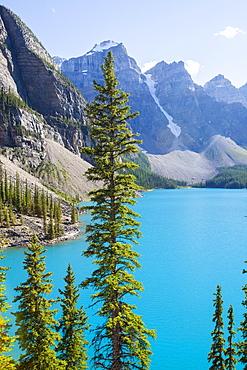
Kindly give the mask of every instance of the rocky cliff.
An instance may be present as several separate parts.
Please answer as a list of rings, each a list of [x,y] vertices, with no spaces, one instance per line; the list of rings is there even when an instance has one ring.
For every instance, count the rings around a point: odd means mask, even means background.
[[[84,112],[86,102],[81,94],[61,72],[54,61],[30,30],[18,17],[5,7],[0,6],[0,144],[4,155],[20,167],[39,176],[50,185],[72,196],[86,197],[87,183],[80,178],[87,167],[86,162],[81,159],[79,153],[79,147],[91,144],[91,140],[88,135]],[[64,164],[55,160],[51,150],[59,152],[62,158],[69,157],[67,161],[68,168],[64,169]],[[63,178],[66,171],[66,179],[74,177],[72,188],[66,180],[58,182],[59,178]],[[77,163],[78,178],[74,178],[75,174],[69,169],[73,167],[73,163]],[[78,156],[72,159],[66,150],[66,148]],[[48,142],[53,141],[60,145],[58,148]]]
[[[9,120],[9,126],[8,131],[13,133],[7,135],[2,131],[0,135],[5,138],[4,145],[15,146],[21,146],[20,139],[15,137],[18,133],[16,126],[23,126],[27,132],[38,132],[41,137],[49,136],[74,152],[78,154],[78,146],[85,145],[88,139],[84,111],[86,102],[82,96],[62,74],[56,64],[33,34],[21,20],[9,10],[0,5],[0,89],[2,89],[2,93],[14,95],[21,101],[26,103],[27,107],[16,104],[12,107],[10,116],[15,118]],[[33,127],[34,121],[36,128]]]
[[[161,62],[145,73],[149,78],[149,83],[153,88],[153,94],[166,115],[169,113],[171,132],[173,127],[174,140],[170,150],[179,149],[173,146],[178,143],[186,149],[194,151],[199,153],[208,146],[213,135],[220,135],[226,137],[230,137],[240,145],[246,146],[247,140],[247,129],[246,125],[247,119],[247,110],[241,103],[229,104],[223,102],[219,102],[207,94],[202,87],[193,83],[191,77],[185,69],[183,62],[168,64]]]
[[[76,58],[72,58],[63,62],[61,66],[62,73],[78,88],[89,102],[93,100],[95,93],[92,82],[94,80],[100,83],[103,81],[101,66],[109,50],[113,51],[115,62],[115,72],[120,83],[120,87],[126,92],[130,94],[129,101],[132,111],[139,111],[140,115],[130,122],[133,131],[140,133],[144,148],[150,152],[167,152],[166,145],[159,148],[159,136],[165,136],[168,142],[170,133],[167,128],[168,122],[158,107],[154,102],[147,85],[145,82],[145,78],[134,59],[128,56],[126,49],[122,43],[118,44],[111,41],[106,41],[99,45],[95,45],[93,49],[81,57]]]

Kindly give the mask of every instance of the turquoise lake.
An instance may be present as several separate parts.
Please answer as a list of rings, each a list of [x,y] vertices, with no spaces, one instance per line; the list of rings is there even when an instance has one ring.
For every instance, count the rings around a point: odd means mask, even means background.
[[[141,314],[145,323],[148,328],[157,330],[157,339],[151,342],[153,352],[151,370],[208,370],[207,355],[210,349],[211,335],[214,325],[212,321],[214,293],[218,284],[222,286],[224,310],[225,333],[227,337],[227,311],[230,305],[234,306],[235,322],[238,328],[244,309],[241,303],[244,298],[242,288],[247,282],[247,274],[242,274],[242,270],[247,267],[247,233],[247,190],[203,189],[179,189],[177,190],[160,190],[144,193],[144,197],[138,199],[138,203],[134,208],[141,216],[143,238],[140,239],[140,245],[135,248],[141,255],[142,268],[135,273],[135,277],[143,282],[145,289],[140,299],[136,299],[137,313]],[[64,278],[68,262],[71,263],[79,284],[92,270],[91,262],[80,255],[86,247],[83,230],[89,219],[89,215],[81,215],[82,231],[78,239],[47,247],[46,257],[47,271],[53,271],[54,297],[58,295],[57,289],[64,286]],[[4,264],[10,267],[6,283],[9,303],[11,303],[14,293],[13,289],[27,278],[22,268],[25,248],[6,249]],[[90,290],[81,291],[80,303],[86,308],[90,303]],[[94,324],[97,319],[93,315],[94,311],[90,308],[86,312],[90,316],[89,322]],[[243,369],[242,365],[237,365],[237,369]]]

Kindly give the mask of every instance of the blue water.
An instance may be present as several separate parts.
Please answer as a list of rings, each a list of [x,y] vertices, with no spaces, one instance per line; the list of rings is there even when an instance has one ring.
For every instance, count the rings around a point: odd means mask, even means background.
[[[144,197],[139,199],[135,209],[141,216],[141,227],[144,237],[140,239],[140,245],[134,248],[142,255],[140,261],[143,267],[135,273],[136,278],[143,282],[145,289],[141,298],[136,300],[137,312],[142,315],[147,328],[157,329],[157,340],[152,342],[153,352],[151,370],[205,370],[209,368],[207,357],[211,342],[211,332],[214,327],[212,316],[214,311],[212,299],[218,283],[222,288],[224,305],[225,333],[227,325],[226,315],[230,304],[234,306],[236,327],[238,327],[243,313],[242,301],[244,297],[241,287],[247,282],[247,275],[242,275],[242,270],[247,267],[244,263],[247,257],[247,190],[195,189],[180,189],[178,190],[161,190],[145,193]],[[63,278],[69,261],[71,263],[79,284],[92,270],[91,261],[81,257],[81,251],[86,248],[83,232],[79,239],[47,247],[47,271],[53,271],[54,296],[57,296],[57,288],[64,285]],[[6,249],[5,265],[11,267],[7,280],[7,289],[10,302],[14,294],[13,289],[21,282],[26,280],[26,276],[22,269],[24,254],[24,248]],[[88,290],[81,292],[80,303],[87,307],[90,302]],[[89,220],[89,215],[81,215],[82,231]],[[93,324],[96,320],[92,309],[87,309],[90,320]],[[237,369],[243,369],[240,364]]]

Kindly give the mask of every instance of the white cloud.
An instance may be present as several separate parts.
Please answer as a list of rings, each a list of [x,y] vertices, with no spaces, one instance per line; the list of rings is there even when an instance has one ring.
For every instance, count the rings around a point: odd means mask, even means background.
[[[143,73],[144,73],[153,67],[159,62],[156,61],[152,61],[144,63],[144,66],[141,68],[142,72]]]
[[[56,14],[57,12],[55,8],[52,8],[52,12]]]
[[[237,27],[226,26],[226,28],[224,30],[214,34],[214,36],[223,36],[229,39],[234,38],[236,35],[241,34],[245,34],[247,33],[243,30]]]
[[[186,60],[184,63],[185,68],[190,75],[193,76],[197,76],[197,75],[202,68],[199,62],[198,62],[191,60]]]

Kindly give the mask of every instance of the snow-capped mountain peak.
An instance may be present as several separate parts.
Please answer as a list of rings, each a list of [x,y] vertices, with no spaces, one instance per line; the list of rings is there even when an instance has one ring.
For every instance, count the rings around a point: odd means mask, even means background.
[[[99,44],[95,44],[92,50],[87,53],[86,54],[86,55],[90,55],[96,52],[101,52],[107,50],[111,48],[119,45],[120,43],[115,42],[111,40],[106,40],[108,41],[104,41]]]

